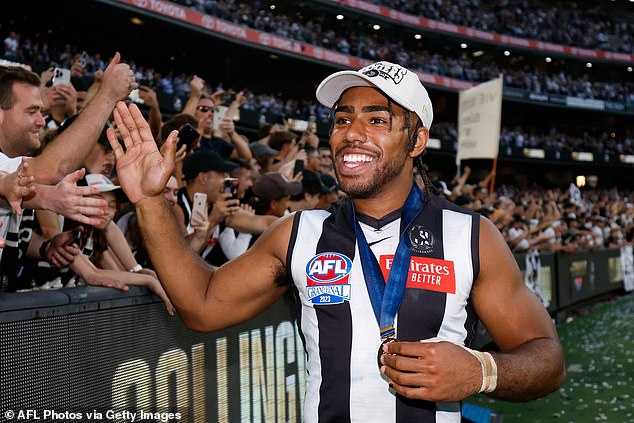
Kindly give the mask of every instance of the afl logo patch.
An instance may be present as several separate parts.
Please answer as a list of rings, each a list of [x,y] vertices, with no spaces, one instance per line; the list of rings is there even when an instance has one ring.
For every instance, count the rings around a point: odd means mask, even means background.
[[[337,304],[350,300],[350,291],[349,276],[352,266],[352,261],[346,256],[342,254],[331,252],[325,252],[315,256],[306,264],[307,286],[307,295],[309,300],[314,304],[319,305]]]
[[[415,252],[424,254],[433,251],[435,243],[435,239],[432,233],[424,228],[420,225],[414,225],[409,232],[409,236],[412,247]]]
[[[316,283],[325,284],[336,282],[346,277],[349,273],[352,266],[352,263],[350,259],[344,255],[337,253],[322,253],[313,257],[308,263],[306,267],[306,271],[308,278]]]

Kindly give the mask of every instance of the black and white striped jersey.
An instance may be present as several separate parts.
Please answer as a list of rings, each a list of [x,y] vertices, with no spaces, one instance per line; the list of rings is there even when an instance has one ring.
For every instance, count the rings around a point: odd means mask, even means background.
[[[314,210],[298,212],[295,217],[287,258],[288,272],[293,278],[298,307],[298,323],[307,353],[307,381],[303,419],[307,422],[461,422],[460,403],[437,403],[409,400],[391,393],[377,366],[377,353],[380,343],[379,329],[367,291],[354,233],[345,202],[338,202],[328,210]],[[406,231],[412,243],[412,255],[405,294],[396,319],[397,339],[404,341],[415,341],[438,337],[469,346],[473,338],[477,321],[469,299],[472,285],[479,271],[479,215],[433,196]],[[379,220],[363,215],[357,216],[368,243],[387,279],[402,228],[399,210]]]

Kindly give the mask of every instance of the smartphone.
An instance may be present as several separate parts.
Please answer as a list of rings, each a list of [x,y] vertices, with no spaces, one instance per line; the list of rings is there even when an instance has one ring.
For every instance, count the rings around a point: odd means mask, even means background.
[[[302,172],[304,168],[304,160],[295,160],[294,170],[293,171],[293,175],[297,175],[297,174]]]
[[[137,104],[144,104],[144,100],[139,96],[139,89],[137,88],[135,89],[134,89],[129,93],[128,98],[133,102]]]
[[[73,239],[72,244],[75,244],[80,250],[82,247],[82,231],[79,230],[75,232]]]
[[[223,93],[220,97],[224,105],[228,106],[235,100],[236,96],[236,92],[232,90],[227,90],[227,91]]]
[[[54,86],[62,84],[70,84],[71,73],[69,69],[61,68],[55,67],[57,68],[54,68],[52,80],[52,85]]]
[[[231,199],[239,199],[238,194],[239,183],[239,179],[235,178],[225,178],[224,181],[224,193],[228,193],[231,194]]]
[[[217,106],[215,112],[214,110],[213,123],[213,129],[218,131],[220,124],[224,118],[228,108],[224,106]]]
[[[194,194],[194,198],[193,200],[194,202],[192,212],[192,216],[197,210],[205,215],[207,214],[207,195],[204,193],[197,192]]]
[[[85,68],[88,62],[89,57],[86,51],[83,51],[78,59],[83,69],[84,68]]]
[[[199,133],[190,123],[186,123],[179,131],[178,135],[179,139],[177,146],[177,152],[183,145],[187,145],[186,150],[189,152],[192,148],[194,143],[199,137]]]
[[[229,107],[223,106],[216,106],[216,111],[214,112],[213,123],[213,129],[215,130],[219,129],[220,122],[225,118],[228,108]],[[240,121],[240,109],[236,109],[235,113],[231,118],[235,121]]]
[[[294,131],[303,132],[307,130],[309,122],[304,120],[289,118],[287,121],[288,128]]]

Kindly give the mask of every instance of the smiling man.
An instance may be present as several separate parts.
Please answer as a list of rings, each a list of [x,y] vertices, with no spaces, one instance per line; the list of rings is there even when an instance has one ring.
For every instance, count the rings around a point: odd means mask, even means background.
[[[480,391],[507,400],[530,400],[548,393],[562,385],[565,375],[562,349],[548,314],[522,282],[517,265],[498,231],[488,220],[435,196],[421,162],[433,117],[431,100],[415,74],[398,65],[381,61],[357,71],[340,71],[326,78],[316,90],[319,102],[335,109],[330,144],[339,185],[350,197],[334,204],[327,210],[300,211],[276,222],[248,252],[218,269],[210,268],[184,247],[161,193],[173,166],[175,133],[170,135],[164,159],[157,152],[148,127],[136,107],[119,104],[114,117],[127,145],[125,153],[110,133],[121,184],[136,208],[149,251],[164,286],[187,326],[198,331],[216,331],[249,319],[276,301],[292,284],[299,303],[299,320],[308,357],[308,371],[304,418],[308,422],[354,421],[365,422],[460,422],[460,400]],[[480,352],[469,349],[479,317],[499,347],[499,352]],[[424,192],[414,183],[413,174],[415,164],[424,177]]]
[[[50,209],[85,223],[94,222],[89,214],[101,215],[105,204],[102,200],[82,196],[96,193],[92,188],[74,186],[80,177],[72,174],[82,163],[93,147],[116,102],[125,97],[136,84],[131,70],[128,65],[120,62],[120,56],[117,52],[104,73],[98,89],[93,99],[71,125],[51,142],[41,154],[28,160],[28,167],[23,171],[39,184],[33,197],[23,203],[26,210],[21,216],[1,207],[3,223],[0,234],[6,234],[7,246],[0,251],[0,291],[17,289],[21,282],[29,286],[29,281],[24,280],[24,257],[52,259],[51,250],[58,250],[59,254],[54,264],[66,265],[80,251],[61,242],[47,242],[44,238],[33,232],[34,220],[34,208]],[[44,105],[39,89],[40,78],[26,69],[0,66],[0,171],[11,173],[18,168],[23,156],[31,154],[40,147],[39,131],[45,124],[42,113]],[[64,200],[64,208],[54,207],[48,199],[52,193],[54,201]]]

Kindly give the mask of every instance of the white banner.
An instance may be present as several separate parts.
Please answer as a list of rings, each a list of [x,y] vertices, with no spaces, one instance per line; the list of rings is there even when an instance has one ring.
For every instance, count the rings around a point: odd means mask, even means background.
[[[457,163],[464,159],[476,159],[480,158],[491,159],[497,158],[498,154],[501,119],[503,80],[501,75],[499,78],[481,84],[469,89],[459,92],[458,122],[458,140]]]
[[[634,263],[633,248],[630,244],[630,246],[621,247],[621,259],[622,267],[624,278],[624,289],[628,292],[634,291]]]

